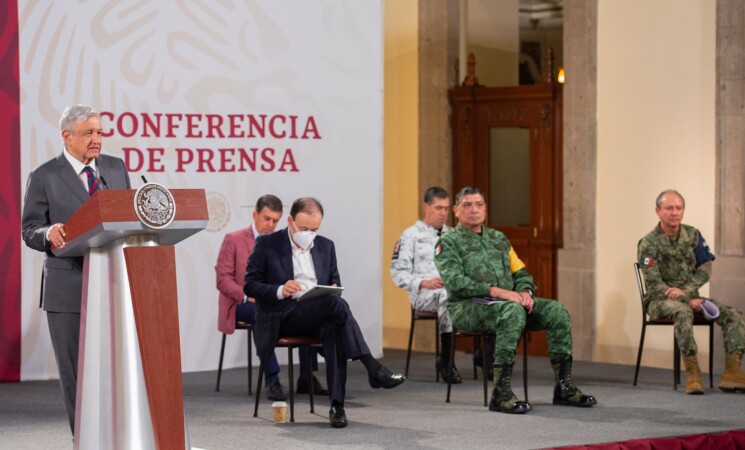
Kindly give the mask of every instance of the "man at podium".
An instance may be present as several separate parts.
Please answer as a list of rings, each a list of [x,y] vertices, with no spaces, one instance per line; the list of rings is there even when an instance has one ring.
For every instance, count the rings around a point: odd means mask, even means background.
[[[83,257],[55,257],[51,251],[51,246],[64,247],[66,240],[65,222],[99,189],[130,189],[130,181],[124,162],[119,158],[101,154],[103,132],[100,115],[91,106],[73,105],[65,109],[59,121],[64,148],[60,155],[40,165],[29,174],[26,189],[22,214],[22,233],[24,241],[28,247],[45,253],[42,278],[41,305],[47,314],[48,326],[60,377],[60,382],[71,428],[74,432],[81,299],[82,291]]]

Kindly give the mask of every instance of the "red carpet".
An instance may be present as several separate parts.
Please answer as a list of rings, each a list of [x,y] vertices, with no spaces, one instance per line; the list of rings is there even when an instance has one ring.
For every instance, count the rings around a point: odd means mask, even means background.
[[[558,447],[563,450],[570,449],[637,450],[716,450],[745,449],[745,430],[734,430],[731,431],[713,434],[700,434],[678,437],[643,439],[637,439],[620,442],[566,447]]]

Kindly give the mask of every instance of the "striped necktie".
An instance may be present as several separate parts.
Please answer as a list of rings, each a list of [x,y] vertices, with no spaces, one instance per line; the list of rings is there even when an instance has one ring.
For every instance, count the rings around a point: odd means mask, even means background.
[[[96,191],[100,189],[99,179],[95,175],[93,169],[89,166],[86,165],[83,169],[87,176],[88,190],[90,196],[92,196]]]

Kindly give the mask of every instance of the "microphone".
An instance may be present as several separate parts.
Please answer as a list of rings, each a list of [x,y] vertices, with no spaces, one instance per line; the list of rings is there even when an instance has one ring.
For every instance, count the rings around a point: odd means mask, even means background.
[[[99,179],[101,180],[102,184],[106,190],[109,190],[109,188],[108,184],[105,179],[102,175],[99,175]]]
[[[148,182],[144,175],[141,175],[141,178],[146,185]]]

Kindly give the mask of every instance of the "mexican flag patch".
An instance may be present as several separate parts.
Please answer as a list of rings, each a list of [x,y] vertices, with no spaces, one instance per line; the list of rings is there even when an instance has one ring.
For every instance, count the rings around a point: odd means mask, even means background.
[[[649,257],[645,257],[642,261],[642,264],[647,267],[651,267],[653,264],[653,259]]]

